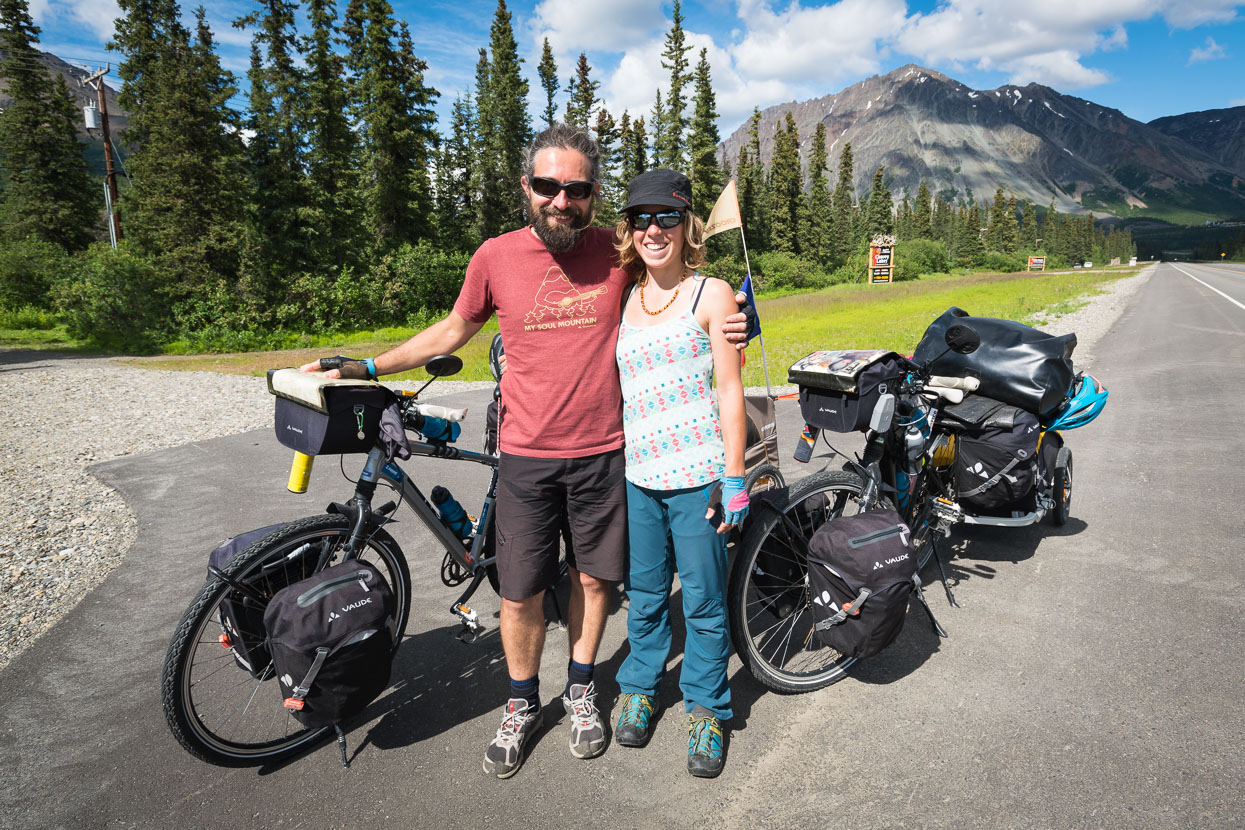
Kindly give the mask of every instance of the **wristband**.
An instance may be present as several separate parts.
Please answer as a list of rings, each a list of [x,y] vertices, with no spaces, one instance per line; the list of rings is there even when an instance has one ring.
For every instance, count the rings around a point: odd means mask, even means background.
[[[364,358],[361,362],[365,365],[368,377],[369,380],[377,381],[378,377],[375,369],[374,358]]]

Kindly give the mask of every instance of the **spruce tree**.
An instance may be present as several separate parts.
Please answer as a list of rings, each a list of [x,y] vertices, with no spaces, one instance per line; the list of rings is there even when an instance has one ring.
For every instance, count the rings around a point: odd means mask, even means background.
[[[716,123],[718,115],[706,49],[702,49],[695,73],[695,104],[689,140],[690,164],[694,209],[706,218],[723,188],[724,178],[717,161],[717,146],[720,140]]]
[[[1031,202],[1026,199],[1023,209],[1023,219],[1020,231],[1020,237],[1022,246],[1027,250],[1031,250],[1035,249],[1038,236],[1038,230],[1035,210]]]
[[[249,116],[245,124],[251,136],[246,146],[254,196],[251,219],[256,237],[248,261],[244,291],[260,304],[270,304],[289,275],[309,271],[317,261],[312,245],[313,229],[307,225],[307,187],[301,126],[295,120],[304,107],[303,96],[306,90],[302,72],[295,66],[299,57],[296,44],[295,5],[287,0],[263,0],[261,8],[235,21],[235,28],[253,28],[249,85]]]
[[[0,0],[0,47],[4,52],[0,73],[14,102],[0,114],[0,160],[4,171],[3,190],[0,194],[0,235],[9,240],[33,238],[59,245],[72,252],[89,244],[99,218],[100,200],[98,189],[91,181],[77,134],[77,124],[81,114],[62,79],[52,77],[39,60],[39,51],[35,48],[40,31],[31,18],[26,0]],[[13,296],[38,295],[39,286],[29,286],[29,291],[12,292]]]
[[[668,168],[670,164],[665,155],[666,145],[665,133],[666,127],[666,115],[660,88],[655,92],[655,100],[649,122],[652,127],[651,145],[652,149],[651,160],[654,168]]]
[[[989,216],[985,218],[986,225],[985,244],[987,250],[999,252],[1003,251],[1002,224],[1006,210],[1006,199],[1000,186],[996,190]]]
[[[840,152],[837,180],[832,199],[832,208],[833,222],[832,227],[833,249],[837,261],[844,262],[855,252],[859,244],[856,232],[856,225],[853,184],[853,154],[850,142],[846,142]]]
[[[985,251],[985,247],[982,238],[982,220],[979,206],[974,202],[969,209],[963,213],[956,248],[956,262],[963,267],[970,267],[980,264]]]
[[[472,231],[475,215],[475,201],[471,184],[473,167],[476,161],[474,147],[475,118],[471,98],[459,94],[452,107],[449,134],[443,138],[437,166],[437,206],[438,236],[443,246],[464,251],[474,250],[479,244]]]
[[[546,106],[542,114],[547,126],[552,127],[556,121],[556,109],[555,100],[560,84],[557,74],[557,68],[548,38],[546,37],[543,43],[542,57],[538,65],[538,72],[546,99]]]
[[[307,65],[304,75],[306,86],[297,120],[299,130],[306,145],[304,161],[307,173],[307,226],[314,231],[307,254],[324,269],[336,270],[354,261],[360,246],[357,201],[356,142],[347,117],[348,101],[343,57],[333,49],[337,37],[336,10],[332,0],[310,0],[308,6],[310,33],[301,45]]]
[[[621,197],[623,191],[618,180],[617,171],[621,150],[619,125],[603,106],[597,110],[595,132],[599,153],[599,179],[601,186],[601,195],[596,204],[596,224],[610,228],[617,222],[618,216],[617,207],[626,202]]]
[[[154,26],[119,26],[112,47],[130,55],[122,32],[144,31],[153,40],[137,48],[145,74],[122,73],[139,80],[143,108],[130,111],[131,124],[145,140],[134,148],[127,161],[133,185],[123,198],[125,236],[134,251],[152,259],[168,277],[168,297],[177,326],[186,331],[220,325],[238,310],[239,239],[245,239],[244,208],[253,198],[247,187],[240,118],[226,103],[237,93],[232,74],[222,69],[203,8],[197,10],[194,40],[180,21],[176,4],[169,4],[169,14],[147,19]],[[124,17],[149,13],[151,4],[121,1]]]
[[[806,256],[823,265],[829,263],[831,256],[830,234],[832,225],[832,216],[827,171],[826,130],[824,122],[817,122],[809,157],[808,176],[810,184],[807,200],[807,228],[801,241],[801,249]]]
[[[868,241],[880,235],[892,235],[894,231],[894,208],[892,196],[884,181],[884,167],[880,167],[876,170],[873,180],[872,188],[867,205],[865,219],[865,236]]]
[[[487,53],[482,50],[477,79],[476,110],[477,114],[478,154],[474,184],[477,195],[476,233],[482,241],[523,225],[523,204],[520,187],[525,151],[531,140],[530,120],[527,109],[528,84],[522,76],[510,15],[504,0],[499,0],[490,31],[490,44]]]
[[[601,84],[591,78],[591,67],[584,53],[580,53],[577,63],[576,73],[568,86],[568,99],[566,109],[566,123],[586,133],[595,123],[595,113],[599,102],[596,92]]]
[[[671,73],[664,115],[665,119],[660,131],[661,143],[655,151],[664,166],[681,171],[688,170],[688,148],[684,137],[688,125],[685,113],[687,107],[686,88],[692,80],[687,55],[693,47],[686,43],[680,0],[675,0],[673,9],[672,26],[667,34],[661,65]]]
[[[749,249],[755,252],[767,251],[769,201],[767,197],[766,176],[761,157],[760,128],[761,116],[759,108],[754,107],[754,111],[749,121],[747,150],[748,174],[748,196],[746,202],[741,204],[741,208],[744,225],[746,242]]]
[[[1007,254],[1015,254],[1019,245],[1019,228],[1017,220],[1017,208],[1015,196],[1010,196],[1007,202],[1004,215],[1000,220],[1000,234],[1001,250]]]
[[[648,140],[645,117],[640,116],[631,123],[631,135],[623,154],[623,187],[628,186],[631,180],[650,168],[650,159],[648,153]]]
[[[405,24],[396,25],[388,0],[351,0],[344,15],[342,31],[347,49],[346,62],[351,74],[350,93],[351,111],[359,136],[359,192],[364,224],[376,254],[382,254],[408,242],[431,236],[431,188],[428,179],[428,160],[436,140],[432,100],[438,93],[422,82],[426,65],[413,54],[410,36]],[[398,31],[398,42],[394,44],[394,30]]]
[[[794,254],[800,254],[798,237],[801,195],[801,186],[798,133],[792,113],[787,111],[784,126],[777,131],[775,138],[775,147],[771,160],[769,180],[769,249]]]
[[[928,188],[923,179],[919,186],[915,204],[913,208],[912,237],[920,239],[934,239],[932,221],[931,198]]]

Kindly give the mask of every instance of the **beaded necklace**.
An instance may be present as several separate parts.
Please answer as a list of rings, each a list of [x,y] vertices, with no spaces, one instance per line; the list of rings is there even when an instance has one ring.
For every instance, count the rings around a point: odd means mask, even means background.
[[[681,288],[682,280],[686,280],[686,271],[680,282],[666,304],[656,311],[650,311],[647,307],[644,300],[644,287],[648,280],[647,272],[641,281],[639,287],[640,300],[642,309],[648,316],[657,316],[670,307],[677,297]]]

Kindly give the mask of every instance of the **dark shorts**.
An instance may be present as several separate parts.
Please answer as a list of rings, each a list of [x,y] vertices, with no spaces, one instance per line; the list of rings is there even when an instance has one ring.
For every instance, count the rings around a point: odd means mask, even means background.
[[[564,522],[569,532],[574,554],[570,559],[571,566],[590,576],[607,581],[620,582],[626,573],[627,530],[624,454],[622,449],[587,457],[566,459],[534,458],[501,453],[496,507],[497,565],[502,597],[519,602],[552,586],[557,578],[559,547]]]

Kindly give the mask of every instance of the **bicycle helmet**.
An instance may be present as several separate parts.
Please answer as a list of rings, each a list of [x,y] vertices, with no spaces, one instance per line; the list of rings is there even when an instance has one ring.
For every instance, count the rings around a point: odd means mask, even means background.
[[[1086,425],[1096,418],[1105,405],[1109,392],[1093,375],[1079,375],[1075,391],[1058,411],[1052,421],[1045,428],[1049,430],[1072,429]]]

